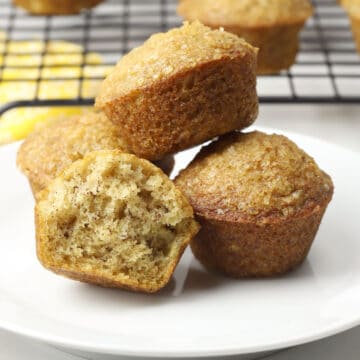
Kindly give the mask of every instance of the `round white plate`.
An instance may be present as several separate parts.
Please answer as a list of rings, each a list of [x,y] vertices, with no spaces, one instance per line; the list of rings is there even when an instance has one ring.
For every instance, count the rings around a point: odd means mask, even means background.
[[[299,269],[284,277],[268,280],[235,280],[208,273],[193,258],[189,250],[185,253],[172,281],[160,294],[146,295],[111,289],[105,289],[76,282],[55,275],[43,269],[36,259],[33,217],[33,201],[27,181],[16,168],[15,161],[17,144],[0,148],[0,327],[58,346],[90,352],[135,356],[184,357],[229,355],[266,351],[303,343],[337,333],[360,323],[360,155],[328,143],[295,134],[286,134],[316,159],[320,166],[332,176],[336,187],[334,198],[327,211],[309,257]],[[185,165],[194,154],[194,150],[179,155],[177,168]]]

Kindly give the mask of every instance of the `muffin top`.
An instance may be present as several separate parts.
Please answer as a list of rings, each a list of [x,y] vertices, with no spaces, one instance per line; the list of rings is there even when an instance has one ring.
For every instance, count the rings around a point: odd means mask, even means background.
[[[192,23],[185,22],[182,27],[173,29],[166,33],[153,34],[142,46],[134,49],[122,58],[104,81],[101,87],[99,95],[96,100],[96,106],[101,107],[106,103],[119,97],[150,86],[162,80],[167,79],[179,73],[185,72],[207,62],[248,55],[255,56],[257,50],[235,35],[226,32],[222,30],[213,30],[196,21]]]
[[[309,0],[181,0],[178,9],[179,14],[189,20],[199,20],[204,23],[213,26],[234,26],[255,27],[281,25],[303,22],[312,15],[313,9]]]
[[[27,138],[19,149],[17,161],[18,165],[23,172],[28,176],[30,181],[35,181],[42,188],[52,179],[56,176],[67,166],[77,160],[82,158],[88,153],[95,150],[118,149],[127,153],[127,148],[120,136],[119,128],[112,124],[103,113],[88,113],[83,115],[66,118],[54,123],[35,132]]]
[[[251,219],[259,217],[285,217],[299,214],[305,209],[328,202],[333,190],[331,178],[320,169],[312,158],[286,137],[274,134],[270,135],[258,131],[244,134],[240,133],[233,133],[226,135],[208,146],[204,147],[188,167],[180,173],[176,179],[176,183],[188,197],[196,212],[200,215],[205,215],[217,218]]]

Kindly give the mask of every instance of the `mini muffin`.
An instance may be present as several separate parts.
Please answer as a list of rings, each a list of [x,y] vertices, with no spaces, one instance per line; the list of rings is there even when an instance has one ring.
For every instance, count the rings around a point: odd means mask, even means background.
[[[58,15],[75,14],[79,12],[84,9],[89,9],[95,6],[104,0],[63,0],[59,1],[49,0],[13,0],[14,4],[23,8],[29,12],[36,15]]]
[[[68,167],[41,192],[35,209],[37,250],[38,257],[43,266],[52,271],[70,278],[109,287],[116,287],[152,293],[158,291],[167,284],[186,246],[199,229],[193,218],[193,210],[184,196],[161,170],[146,160],[138,158],[134,155],[122,153],[116,150],[92,152]]]
[[[194,146],[219,135],[248,126],[255,120],[258,112],[258,101],[256,91],[256,79],[255,72],[257,51],[235,35],[219,30],[212,30],[197,22],[163,33],[154,35],[141,46],[133,50],[122,58],[103,83],[96,101],[96,106],[104,111],[110,120],[122,128],[124,139],[135,154],[150,160],[157,160],[166,155]]]
[[[340,2],[341,4],[347,12],[350,18],[351,22],[352,29],[354,37],[358,52],[360,53],[360,0],[341,0]]]
[[[305,22],[312,14],[313,9],[309,0],[269,0],[265,1],[255,0],[181,0],[178,9],[178,13],[186,19],[191,20],[197,19],[206,25],[215,28],[223,27],[225,30],[236,34],[260,49],[258,57],[258,74],[265,74],[276,73],[283,69],[288,69],[295,62],[299,44],[298,35]]]
[[[75,161],[82,158],[88,153],[97,150],[109,150],[116,149],[126,152],[131,152],[122,139],[120,129],[107,119],[105,115],[101,113],[88,113],[84,115],[65,118],[39,130],[30,135],[24,142],[18,151],[17,163],[22,172],[28,177],[34,196],[41,190],[66,167]],[[174,159],[171,155],[156,163],[165,173],[170,174],[174,165]]]
[[[188,198],[202,227],[198,235],[191,243],[192,252],[206,267],[218,270],[232,277],[265,277],[283,274],[301,264],[308,253],[326,208],[333,195],[333,185],[330,177],[317,166],[314,160],[287,138],[279,135],[269,135],[259,132],[252,132],[247,134],[235,133],[229,134],[201,150],[191,164],[177,176],[175,182]]]

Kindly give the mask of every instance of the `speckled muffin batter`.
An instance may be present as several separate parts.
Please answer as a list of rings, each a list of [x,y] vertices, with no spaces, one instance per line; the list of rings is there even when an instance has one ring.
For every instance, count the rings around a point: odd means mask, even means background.
[[[127,146],[122,139],[121,134],[121,130],[111,122],[107,118],[103,113],[89,113],[84,115],[65,118],[35,132],[28,137],[21,146],[18,153],[17,162],[18,166],[28,178],[33,192],[35,196],[41,190],[55,177],[65,168],[91,151],[100,150],[109,150],[116,149],[126,152],[130,152]],[[156,163],[169,175],[174,165],[174,159],[171,155]]]
[[[358,52],[360,53],[360,0],[341,0],[340,2],[341,4],[347,12],[350,18],[351,22],[352,29]]]
[[[178,13],[186,19],[191,21],[197,19],[206,25],[215,28],[223,27],[226,31],[233,32],[260,49],[258,57],[258,73],[262,74],[275,73],[283,69],[288,69],[295,61],[298,48],[298,35],[305,22],[312,14],[312,7],[309,0],[181,0],[178,9]]]
[[[193,210],[185,197],[162,171],[148,161],[116,150],[92,152],[69,166],[40,193],[35,210],[37,249],[38,258],[47,269],[74,279],[104,286],[122,288],[152,293],[158,291],[167,284],[186,246],[199,229],[193,217]]]
[[[133,50],[121,59],[115,68],[104,81],[96,101],[96,106],[104,111],[113,122],[122,128],[124,139],[135,154],[153,160],[158,159],[164,156],[196,145],[221,134],[248,126],[255,120],[258,110],[258,101],[256,91],[256,49],[234,35],[220,30],[212,30],[195,21],[162,34],[155,34],[141,46]]]
[[[179,174],[175,182],[188,198],[202,227],[197,237],[192,242],[191,246],[195,255],[205,266],[217,269],[229,275],[237,277],[247,277],[270,276],[282,274],[299,265],[305,258],[316,234],[325,210],[333,194],[333,185],[330,177],[318,168],[314,160],[287,138],[279,135],[269,135],[259,132],[252,132],[247,134],[233,133],[225,136],[203,149],[188,167]]]
[[[82,10],[91,8],[102,2],[104,0],[39,0],[13,0],[14,4],[23,8],[29,12],[33,14],[40,15],[59,15],[74,14],[78,13]]]

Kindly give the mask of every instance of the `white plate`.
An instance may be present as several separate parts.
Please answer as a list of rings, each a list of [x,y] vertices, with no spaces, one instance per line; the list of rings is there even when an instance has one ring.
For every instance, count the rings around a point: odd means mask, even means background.
[[[195,261],[188,250],[175,272],[174,279],[167,288],[157,295],[142,295],[119,290],[105,289],[76,282],[57,276],[43,269],[36,260],[33,218],[33,200],[25,178],[17,171],[15,164],[17,145],[0,148],[0,222],[0,327],[59,346],[85,351],[120,355],[184,357],[230,355],[270,350],[303,343],[337,333],[360,323],[360,219],[360,155],[328,143],[295,134],[288,135],[315,158],[321,167],[333,177],[336,189],[334,198],[328,209],[308,259],[301,268],[285,277],[268,280],[234,280],[208,273]],[[194,150],[178,155],[178,164],[183,165],[193,156]]]

